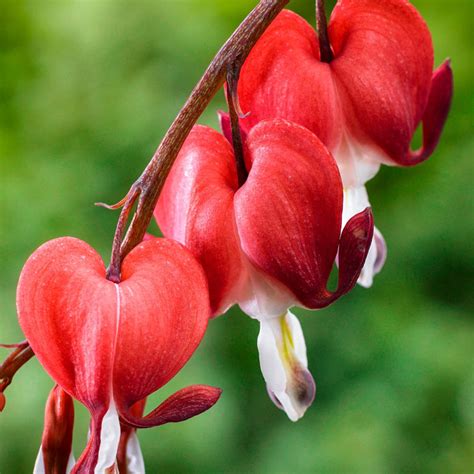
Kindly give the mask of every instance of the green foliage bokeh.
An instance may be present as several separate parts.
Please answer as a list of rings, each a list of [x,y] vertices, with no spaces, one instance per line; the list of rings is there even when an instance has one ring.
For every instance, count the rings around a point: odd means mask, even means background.
[[[384,168],[368,186],[377,224],[386,237],[389,251],[385,268],[369,291],[359,287],[327,309],[313,314],[298,310],[306,336],[310,366],[319,387],[316,401],[303,419],[294,425],[269,401],[259,369],[256,346],[257,324],[236,310],[212,322],[204,341],[189,364],[167,387],[151,398],[150,407],[176,389],[197,382],[223,387],[223,397],[211,411],[184,423],[139,432],[148,472],[199,473],[386,473],[390,472],[467,473],[473,470],[474,381],[473,360],[473,208],[472,189],[474,142],[472,131],[474,103],[473,94],[472,1],[413,1],[429,24],[435,46],[437,64],[450,55],[455,75],[455,94],[451,115],[437,151],[427,163],[412,169]],[[15,312],[15,286],[23,263],[35,248],[48,239],[70,234],[90,242],[107,261],[117,214],[93,206],[94,201],[117,202],[141,172],[186,97],[221,44],[256,2],[251,0],[85,1],[0,0],[0,342],[10,342],[22,339]],[[52,383],[35,360],[26,365],[6,392],[8,406],[0,416],[0,474],[31,472],[41,436],[44,403]],[[75,435],[75,455],[84,447],[88,420],[86,411],[78,405]],[[200,120],[217,128],[215,111],[225,105],[220,93]],[[313,1],[293,0],[289,5],[314,23]]]

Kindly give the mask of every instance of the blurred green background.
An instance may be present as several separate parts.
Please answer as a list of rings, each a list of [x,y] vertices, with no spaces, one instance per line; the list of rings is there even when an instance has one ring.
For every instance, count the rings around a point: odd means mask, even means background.
[[[437,64],[450,55],[455,75],[454,105],[439,147],[430,161],[413,169],[384,168],[368,186],[378,226],[385,235],[389,250],[386,266],[370,291],[359,287],[327,310],[315,313],[299,311],[308,344],[309,364],[319,386],[316,401],[303,419],[294,425],[269,400],[259,371],[256,347],[257,324],[236,310],[212,322],[202,345],[185,369],[167,387],[151,398],[150,407],[178,388],[197,382],[223,387],[223,399],[208,413],[182,423],[139,432],[148,472],[153,473],[327,473],[473,473],[474,378],[473,365],[473,165],[473,1],[414,1],[432,31]],[[95,201],[115,202],[123,196],[148,161],[164,133],[215,52],[257,1],[253,0],[85,1],[0,0],[0,341],[11,342],[22,339],[15,312],[15,286],[24,260],[45,240],[68,234],[87,240],[107,259],[118,214],[92,206]],[[24,367],[6,393],[8,406],[0,416],[0,474],[31,472],[41,436],[44,403],[52,383],[35,359]],[[84,446],[88,420],[86,411],[78,406],[75,445],[76,456]],[[314,24],[313,1],[293,0],[289,5]],[[215,109],[225,105],[221,92],[200,121],[217,127]],[[0,349],[2,360],[8,351]]]

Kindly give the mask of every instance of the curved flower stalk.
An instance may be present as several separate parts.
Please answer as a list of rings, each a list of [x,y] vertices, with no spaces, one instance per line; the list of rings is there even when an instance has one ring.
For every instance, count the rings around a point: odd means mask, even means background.
[[[338,163],[345,191],[345,219],[369,205],[364,186],[377,172],[381,164],[411,166],[426,160],[433,152],[439,140],[451,103],[453,80],[449,59],[433,72],[433,48],[430,33],[423,19],[407,0],[339,0],[331,15],[328,30],[329,44],[320,44],[315,30],[302,18],[290,11],[281,12],[252,50],[241,70],[238,91],[241,109],[247,114],[240,122],[244,134],[262,120],[281,118],[298,123],[315,133],[329,149]],[[359,284],[370,286],[373,275],[382,268],[386,252],[385,244],[378,230]],[[419,150],[412,151],[410,146],[415,130],[421,122],[423,133],[423,143]],[[321,60],[321,50],[328,47],[331,54]]]
[[[57,384],[51,391],[46,404],[44,427],[41,446],[38,455],[33,472],[33,474],[61,474],[70,473],[75,463],[74,457],[72,451],[72,444],[74,420],[74,407],[72,398],[60,387]]]
[[[316,395],[314,381],[307,368],[306,349],[301,327],[297,318],[287,310],[294,305],[315,309],[323,308],[351,289],[356,282],[370,246],[373,227],[371,211],[367,209],[350,219],[341,234],[342,202],[342,185],[336,163],[316,136],[303,127],[281,120],[261,122],[249,132],[246,142],[246,163],[248,174],[246,181],[239,187],[236,162],[232,148],[224,136],[207,127],[196,126],[188,137],[166,182],[155,211],[157,221],[166,236],[177,240],[189,248],[202,264],[209,283],[212,315],[218,315],[237,302],[243,311],[260,322],[258,345],[261,368],[271,397],[294,422],[301,417]],[[329,291],[326,285],[338,251],[340,267],[337,290]]]
[[[206,280],[201,267],[187,250],[174,242],[158,239],[140,244],[123,261],[121,283],[113,283],[105,278],[106,270],[100,257],[87,243],[74,238],[66,237],[49,241],[34,252],[23,268],[17,290],[17,305],[20,324],[39,361],[61,388],[86,406],[92,417],[89,443],[73,469],[74,473],[102,473],[114,468],[120,436],[120,422],[133,427],[148,427],[185,420],[210,408],[220,396],[220,389],[199,385],[184,388],[170,397],[144,418],[131,407],[167,383],[189,359],[204,335],[210,313]]]

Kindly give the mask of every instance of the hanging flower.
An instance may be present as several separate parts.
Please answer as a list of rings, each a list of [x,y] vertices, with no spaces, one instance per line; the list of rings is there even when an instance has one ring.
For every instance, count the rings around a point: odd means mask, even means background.
[[[439,140],[450,106],[453,85],[452,72],[448,60],[433,72],[433,48],[430,33],[423,19],[407,0],[339,0],[332,13],[328,30],[332,58],[322,61],[317,33],[303,18],[289,11],[280,13],[252,50],[242,68],[238,88],[238,96],[242,110],[248,115],[240,121],[244,133],[263,120],[282,118],[300,124],[315,133],[329,149],[338,163],[345,191],[344,202],[344,221],[369,205],[364,184],[376,174],[381,164],[411,166],[426,160],[433,152]],[[377,229],[371,251],[359,282],[364,286],[370,286],[373,276],[382,268],[386,253],[385,242]],[[419,150],[412,151],[410,147],[414,133],[421,122],[423,133],[423,143]]]
[[[356,282],[370,246],[373,226],[371,211],[367,209],[352,218],[341,233],[342,203],[342,185],[336,163],[316,136],[302,127],[282,120],[260,122],[250,132],[246,141],[246,156],[248,179],[239,187],[235,157],[231,146],[221,134],[207,127],[199,126],[194,127],[179,155],[165,184],[155,212],[156,219],[166,237],[176,239],[190,249],[204,267],[209,284],[212,314],[220,315],[236,302],[248,315],[260,321],[258,344],[261,367],[270,395],[277,405],[283,408],[292,420],[299,419],[313,400],[315,393],[314,381],[307,368],[306,347],[300,323],[288,309],[295,305],[310,308],[323,308],[351,289]],[[337,289],[332,292],[327,289],[328,280],[338,251],[340,268]]]
[[[92,417],[89,443],[74,468],[73,473],[102,473],[115,465],[120,436],[120,421],[132,427],[148,427],[185,420],[210,408],[220,396],[220,389],[199,385],[187,387],[175,393],[145,417],[138,416],[131,407],[167,383],[186,363],[203,337],[210,313],[206,280],[201,268],[189,252],[176,243],[162,239],[141,243],[124,259],[120,284],[105,279],[105,267],[99,255],[86,243],[78,239],[66,237],[48,242],[35,251],[23,268],[17,290],[17,305],[20,324],[39,361],[61,388],[86,406]]]

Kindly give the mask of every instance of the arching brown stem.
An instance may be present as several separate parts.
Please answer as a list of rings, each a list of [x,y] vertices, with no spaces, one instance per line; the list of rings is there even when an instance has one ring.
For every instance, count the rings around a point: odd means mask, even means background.
[[[174,162],[183,143],[197,120],[214,96],[224,83],[229,66],[234,64],[236,60],[244,61],[251,49],[275,17],[290,0],[261,0],[235,31],[223,46],[212,61],[167,132],[165,136],[145,170],[131,188],[139,191],[138,204],[127,233],[124,239],[114,239],[114,247],[112,251],[111,268],[119,268],[124,257],[142,240],[153,214],[154,209],[165,180]],[[123,207],[119,225],[129,210]],[[116,247],[121,243],[119,254]]]

